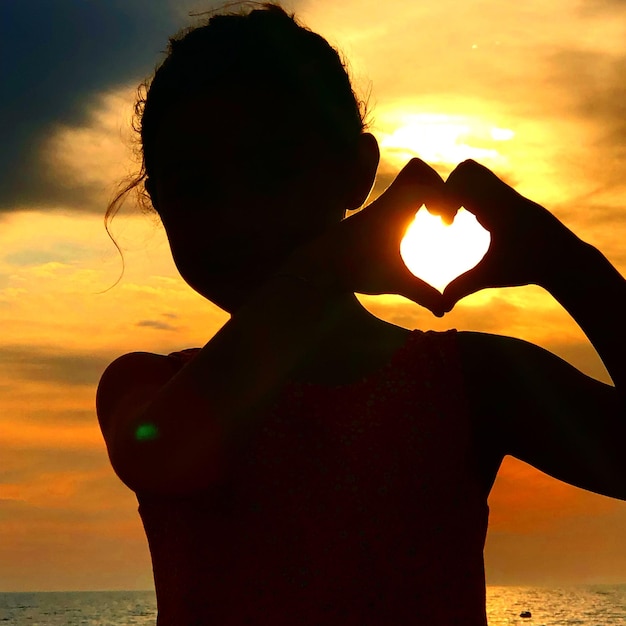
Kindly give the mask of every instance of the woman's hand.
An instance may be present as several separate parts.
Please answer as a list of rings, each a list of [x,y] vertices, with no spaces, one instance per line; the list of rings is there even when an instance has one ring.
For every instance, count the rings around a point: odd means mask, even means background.
[[[445,190],[444,182],[436,171],[420,159],[412,159],[403,169],[385,192],[374,202],[355,214],[345,219],[318,238],[302,247],[293,254],[281,271],[303,275],[318,283],[338,290],[368,294],[400,294],[429,309],[437,316],[443,316],[444,305],[441,293],[412,274],[406,266],[400,255],[400,243],[408,227],[421,205],[436,206]]]
[[[458,277],[447,286],[443,295],[446,311],[450,311],[459,300],[468,295],[486,288],[516,286],[536,284],[546,287],[555,275],[562,274],[563,266],[574,250],[573,246],[582,244],[579,239],[546,209],[519,194],[488,169],[469,159],[461,164],[448,176],[444,203],[448,205],[448,211],[453,213],[462,206],[475,215],[480,224],[491,232],[491,245],[485,256],[477,266]]]

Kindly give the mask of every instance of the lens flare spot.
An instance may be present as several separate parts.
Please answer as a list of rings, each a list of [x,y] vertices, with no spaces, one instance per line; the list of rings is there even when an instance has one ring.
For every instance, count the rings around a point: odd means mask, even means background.
[[[413,274],[442,292],[449,283],[463,273],[476,266],[488,251],[491,239],[490,233],[480,225],[473,214],[463,208],[458,211],[452,224],[447,226],[440,217],[432,214],[422,205],[416,214],[415,220],[409,227],[401,242],[400,251],[404,263]]]
[[[135,435],[136,440],[140,441],[144,441],[153,440],[157,438],[158,434],[158,429],[155,424],[150,423],[146,423],[140,425],[136,428]]]

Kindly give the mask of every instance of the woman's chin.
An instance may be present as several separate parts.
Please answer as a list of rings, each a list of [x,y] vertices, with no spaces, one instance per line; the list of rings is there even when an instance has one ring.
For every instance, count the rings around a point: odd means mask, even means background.
[[[242,306],[258,286],[271,274],[271,270],[259,268],[252,269],[233,269],[209,272],[205,273],[200,276],[191,276],[180,273],[189,286],[201,295],[224,310],[231,313]]]

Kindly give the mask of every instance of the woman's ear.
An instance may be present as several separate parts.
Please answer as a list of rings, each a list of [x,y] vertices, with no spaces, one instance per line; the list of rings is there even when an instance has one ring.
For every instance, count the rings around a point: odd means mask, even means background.
[[[377,140],[371,133],[362,133],[359,138],[356,157],[350,168],[350,186],[348,190],[347,205],[347,210],[355,210],[361,207],[366,201],[373,187],[375,180],[380,158],[380,152]]]

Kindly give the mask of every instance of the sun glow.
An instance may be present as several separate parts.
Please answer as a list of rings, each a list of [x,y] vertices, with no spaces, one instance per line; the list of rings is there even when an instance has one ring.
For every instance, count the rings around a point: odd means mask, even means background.
[[[391,131],[381,132],[380,145],[383,152],[391,161],[405,162],[409,158],[417,156],[427,162],[453,165],[467,159],[473,159],[493,165],[502,165],[507,161],[502,151],[504,144],[515,138],[515,132],[509,129],[497,127],[481,119],[470,116],[458,116],[442,114],[421,113],[417,114],[397,114],[389,116],[387,123],[383,123],[381,130],[386,127]]]
[[[459,210],[452,224],[447,226],[440,217],[429,213],[423,204],[416,214],[415,220],[409,227],[401,242],[400,253],[407,268],[415,275],[442,292],[453,279],[477,265],[487,252],[491,241],[490,233],[480,225],[473,214],[463,208]]]

